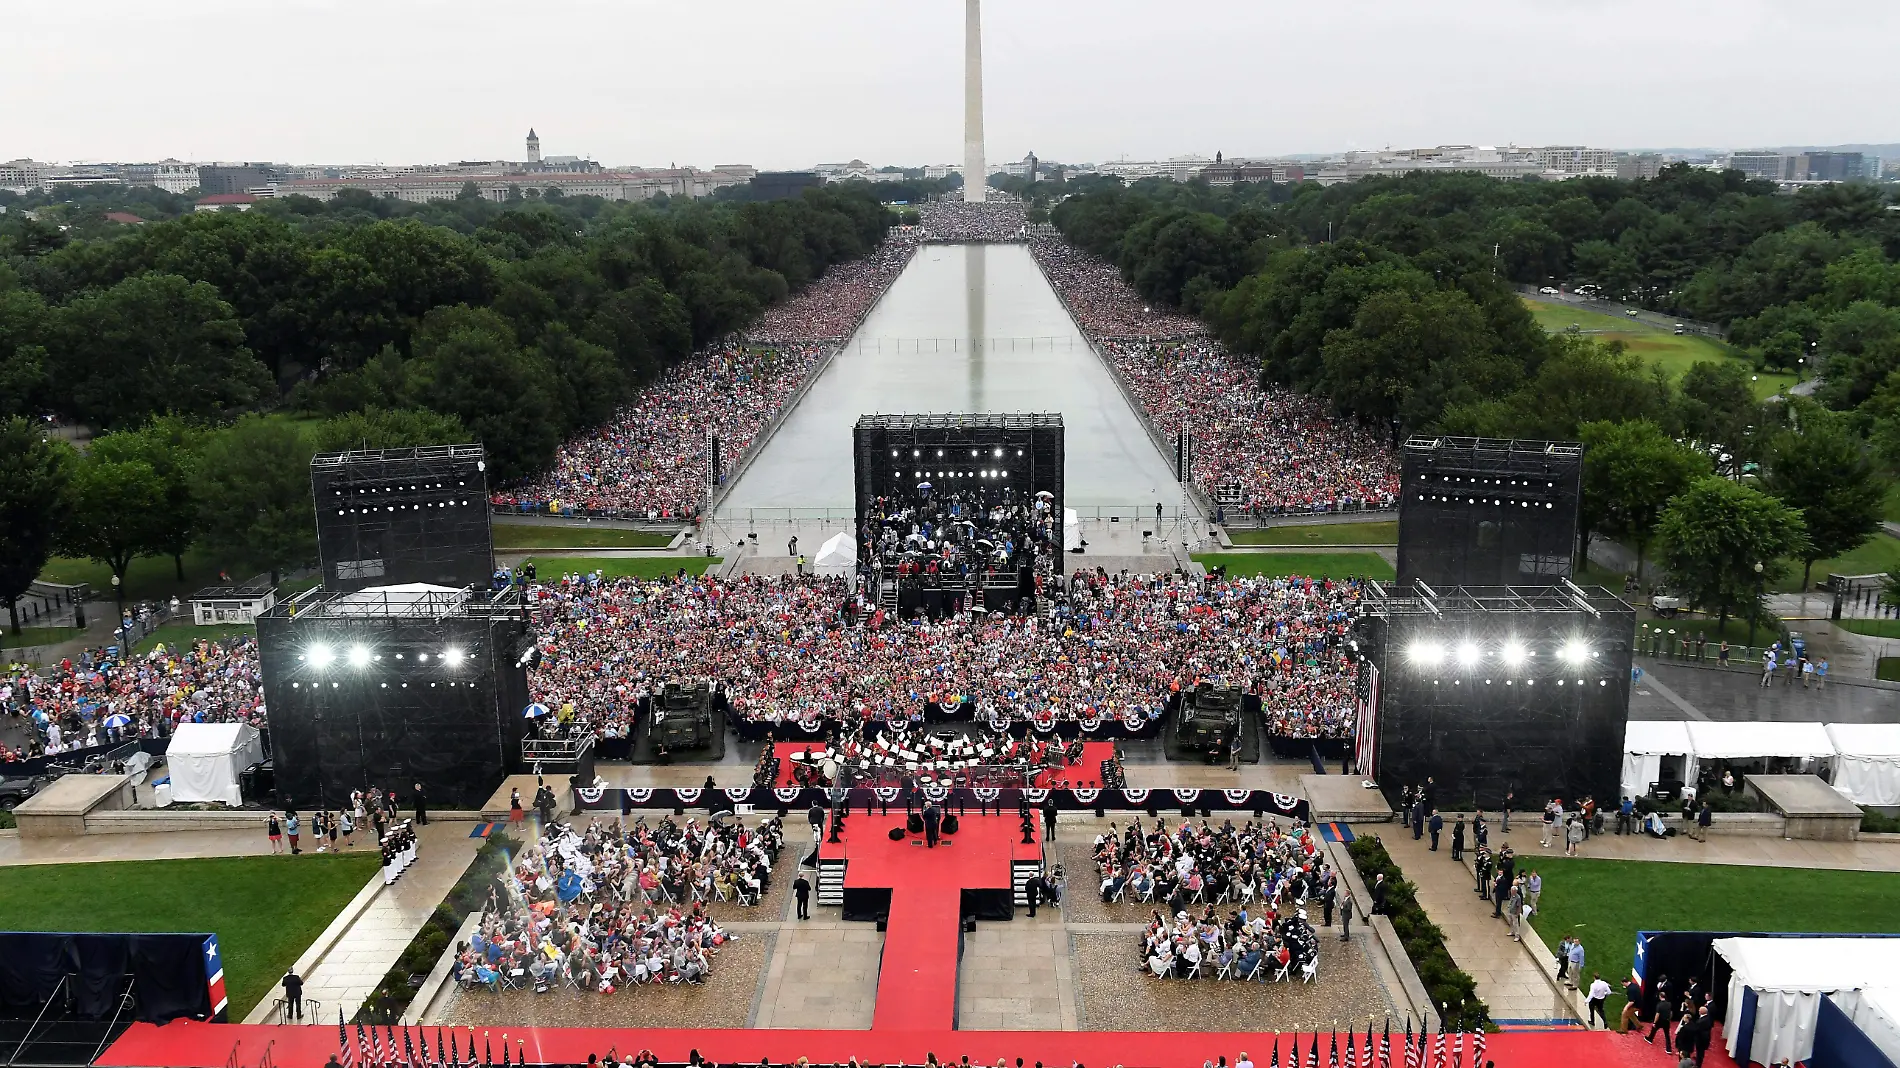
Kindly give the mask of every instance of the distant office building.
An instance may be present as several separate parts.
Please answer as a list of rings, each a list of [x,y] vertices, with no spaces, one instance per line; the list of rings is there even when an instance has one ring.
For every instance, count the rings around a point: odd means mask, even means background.
[[[825,177],[815,172],[758,172],[749,180],[754,200],[774,200],[792,198],[802,195],[803,190],[825,184]]]
[[[1626,153],[1619,156],[1616,163],[1616,177],[1626,180],[1651,179],[1658,176],[1665,162],[1661,154],[1645,153]]]
[[[197,212],[246,212],[258,203],[261,198],[249,193],[220,193],[202,197],[195,202],[193,210]]]
[[[954,174],[961,174],[961,166],[956,164],[941,164],[937,165],[927,165],[924,169],[924,177],[931,180],[942,179]]]
[[[1817,182],[1839,182],[1864,178],[1864,158],[1862,153],[1855,152],[1818,151],[1805,153],[1794,157],[1792,177],[1798,180]]]
[[[198,189],[205,195],[240,194],[256,187],[267,186],[276,178],[268,163],[247,163],[243,164],[217,164],[198,167]]]
[[[1236,184],[1266,182],[1297,183],[1305,179],[1304,165],[1296,162],[1233,159],[1217,162],[1201,169],[1197,177],[1212,187],[1228,187]]]
[[[122,168],[122,174],[129,186],[138,187],[153,187],[172,194],[183,194],[199,188],[201,179],[197,165],[168,158],[162,162],[129,164]]]
[[[1614,150],[1593,148],[1582,146],[1547,146],[1525,150],[1527,158],[1542,165],[1544,170],[1560,173],[1566,176],[1611,176],[1616,174],[1618,165],[1617,154]]]
[[[1781,153],[1761,152],[1739,152],[1730,154],[1727,160],[1727,169],[1738,170],[1750,178],[1780,182],[1793,177],[1793,157]]]
[[[472,183],[478,196],[495,202],[543,196],[549,189],[568,196],[589,196],[616,201],[646,200],[660,195],[694,198],[708,196],[718,189],[744,183],[747,179],[739,174],[682,168],[571,173],[546,171],[524,172],[493,167],[485,173],[456,170],[402,173],[384,172],[328,178],[278,181],[269,188],[278,196],[303,195],[327,202],[345,189],[359,189],[378,195],[415,203],[455,199]]]
[[[0,164],[0,190],[23,194],[40,190],[45,165],[26,159],[17,159],[10,162]]]

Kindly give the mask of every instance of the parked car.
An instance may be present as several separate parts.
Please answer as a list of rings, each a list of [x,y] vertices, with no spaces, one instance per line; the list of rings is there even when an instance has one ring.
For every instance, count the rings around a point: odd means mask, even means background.
[[[0,778],[0,810],[11,810],[32,796],[44,785],[45,779],[39,776],[19,776],[15,777]]]
[[[1659,588],[1652,593],[1650,606],[1657,615],[1667,617],[1673,617],[1681,610],[1683,603],[1680,596],[1668,590]]]
[[[1678,323],[1674,325],[1673,334],[1679,336],[1685,335],[1687,332],[1684,324]]]
[[[1629,317],[1635,317],[1639,314],[1639,310],[1635,308],[1625,308],[1625,315]]]
[[[1548,286],[1540,288],[1539,292],[1543,295],[1559,295],[1559,288]]]

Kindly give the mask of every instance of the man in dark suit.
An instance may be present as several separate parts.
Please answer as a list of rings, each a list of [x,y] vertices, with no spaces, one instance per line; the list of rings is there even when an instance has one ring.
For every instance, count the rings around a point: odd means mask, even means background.
[[[1431,842],[1429,851],[1439,851],[1440,835],[1444,826],[1444,820],[1435,808],[1429,813],[1428,828]]]
[[[943,813],[940,807],[933,802],[926,805],[923,815],[926,842],[927,848],[934,848],[939,839]]]
[[[1381,873],[1375,877],[1375,882],[1370,890],[1372,901],[1370,915],[1381,915],[1385,914],[1386,896],[1386,888],[1385,875]]]
[[[1057,819],[1059,810],[1053,795],[1045,797],[1042,807],[1042,814],[1044,826],[1044,839],[1048,842],[1056,841]]]
[[[1026,899],[1028,907],[1028,916],[1034,917],[1041,898],[1042,880],[1039,874],[1027,880],[1025,888]]]

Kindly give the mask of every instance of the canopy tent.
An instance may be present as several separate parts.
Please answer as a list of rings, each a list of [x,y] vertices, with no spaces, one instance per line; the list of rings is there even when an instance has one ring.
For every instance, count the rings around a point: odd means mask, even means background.
[[[1891,1062],[1900,1064],[1900,987],[1870,987],[1862,990],[1833,993],[1828,997],[1869,1045]],[[1818,1066],[1822,1060],[1822,1050],[1818,1047],[1822,1037],[1819,1033],[1827,1028],[1827,1014],[1822,1012],[1821,1026],[1817,1031],[1817,1044],[1814,1060]]]
[[[1689,780],[1688,770],[1692,750],[1686,723],[1682,721],[1653,721],[1631,720],[1626,723],[1626,734],[1621,779],[1621,791],[1624,797],[1642,797],[1659,778],[1661,758],[1665,756],[1679,756],[1684,758],[1684,779]]]
[[[248,724],[234,723],[185,723],[178,726],[165,753],[171,782],[171,797],[174,802],[221,802],[233,808],[242,804],[238,777],[249,766],[264,762],[260,731]]]
[[[1063,551],[1068,552],[1080,552],[1083,547],[1083,540],[1078,515],[1075,509],[1065,507],[1063,511],[1064,516],[1063,537]]]
[[[856,563],[856,546],[848,532],[839,532],[828,539],[822,544],[814,560],[814,573],[821,575],[843,576],[849,574]]]
[[[1725,1047],[1738,1063],[1774,1064],[1785,1056],[1801,1062],[1811,1056],[1820,1001],[1826,994],[1900,984],[1900,944],[1887,937],[1858,938],[1824,937],[1722,938],[1713,941],[1713,951],[1731,966],[1724,1026]]]
[[[1855,804],[1885,807],[1900,806],[1900,724],[1837,724],[1827,724],[1825,728],[1838,753],[1833,784],[1835,789]]]

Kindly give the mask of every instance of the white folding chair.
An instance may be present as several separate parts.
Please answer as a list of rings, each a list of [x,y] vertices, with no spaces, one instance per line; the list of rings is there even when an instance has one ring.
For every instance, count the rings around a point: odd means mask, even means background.
[[[1317,974],[1319,964],[1317,956],[1306,961],[1301,967],[1301,978],[1304,983],[1311,983]]]
[[[1291,966],[1290,961],[1288,964],[1278,965],[1272,977],[1272,982],[1277,982],[1286,981],[1289,977],[1289,971]]]

